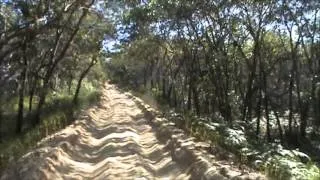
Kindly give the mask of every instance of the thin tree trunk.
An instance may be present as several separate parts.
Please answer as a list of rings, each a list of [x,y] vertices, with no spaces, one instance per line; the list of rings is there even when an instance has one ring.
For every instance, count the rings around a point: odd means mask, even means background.
[[[278,113],[276,110],[277,109],[273,109],[276,119],[279,133],[281,143],[283,143],[283,131],[281,125],[281,124]]]
[[[29,96],[29,114],[32,110],[32,106],[33,102],[32,104],[34,92],[35,91],[31,90]]]
[[[187,110],[190,111],[191,109],[192,104],[191,103],[192,93],[192,89],[191,80],[189,80],[188,94],[187,105]]]
[[[167,97],[166,98],[170,106],[172,105],[172,100],[171,96],[172,92],[173,84],[170,84],[169,87],[168,91],[166,95]]]
[[[204,104],[205,108],[204,106],[205,113],[207,116],[210,112],[210,104],[209,99],[210,99],[206,93],[205,97],[206,97],[204,101],[205,101]]]
[[[144,76],[143,74],[143,80],[144,88],[147,88],[147,77],[148,71],[147,73],[147,68],[144,68],[144,74],[143,72]]]
[[[16,133],[19,134],[22,132],[23,121],[24,117],[24,95],[26,79],[27,67],[28,63],[27,65],[26,49],[27,47],[26,42],[24,42],[23,49],[23,66],[22,71],[20,75],[20,79],[18,91],[19,91],[19,95],[18,110],[17,120],[16,127]]]
[[[73,75],[69,76],[69,78],[67,84],[68,82],[68,93],[71,94],[71,91],[73,79]]]
[[[59,63],[64,57],[71,43],[79,30],[81,24],[84,19],[88,13],[88,9],[84,8],[82,13],[73,31],[62,48],[61,53],[57,54],[57,50],[60,44],[59,42],[60,42],[62,34],[57,29],[57,32],[54,50],[51,55],[50,60],[51,58],[50,65],[50,66],[45,76],[42,89],[40,91],[39,101],[33,123],[34,126],[40,123],[40,120],[42,108],[45,103],[45,101],[49,88],[50,78],[51,80],[54,71],[56,67]],[[89,7],[94,3],[94,0],[93,0],[86,6]]]
[[[264,85],[263,84],[265,97],[264,100],[266,101],[264,102],[265,106],[265,110],[266,122],[266,133],[268,142],[270,142],[271,141],[270,126],[269,108],[269,99],[267,91],[267,80],[266,73],[264,72],[261,74],[263,75],[263,79]]]
[[[162,77],[162,96],[165,100],[166,98],[166,82],[165,77]]]
[[[194,86],[193,86],[192,90],[193,94],[194,108],[195,106],[196,113],[199,117],[200,114],[200,111],[199,100],[197,88]]]
[[[73,101],[73,103],[76,107],[78,104],[78,98],[80,91],[83,79],[84,79],[89,72],[92,67],[97,63],[96,58],[97,57],[92,57],[92,59],[89,66],[85,69],[86,70],[82,72],[80,76],[78,81],[76,90],[74,96]]]
[[[16,133],[19,134],[22,132],[22,128],[24,115],[24,98],[25,84],[26,72],[26,68],[23,68],[23,71],[20,76],[19,89],[19,98],[18,109],[18,113],[16,127]]]
[[[31,87],[29,93],[29,114],[32,110],[33,106],[33,100],[35,93],[38,80],[38,77],[34,77],[33,83],[32,80],[30,80],[30,84],[32,82]]]
[[[33,119],[33,126],[35,126],[39,124],[40,122],[42,108],[45,103],[47,94],[48,92],[49,84],[49,80],[48,78],[44,78],[46,79],[44,80],[42,89],[40,91],[39,100],[36,111],[35,116]]]
[[[2,104],[0,106],[0,129],[2,129],[2,121],[3,115]],[[2,131],[0,131],[0,144],[2,141]],[[0,103],[2,103],[1,99],[1,96],[0,99]]]
[[[313,125],[318,126],[320,123],[316,122],[320,120],[320,112],[317,110],[319,109],[318,105],[320,105],[320,104],[317,103],[316,92],[316,82],[315,77],[312,77],[312,86],[311,95],[312,105],[314,120]]]
[[[288,121],[289,131],[289,135],[293,134],[292,133],[292,127],[293,111],[293,88],[294,84],[293,79],[293,72],[291,72],[290,82],[289,87],[289,116]]]
[[[175,108],[176,108],[178,104],[177,101],[177,96],[176,89],[174,86],[173,91],[173,102],[174,100],[173,104]]]
[[[309,108],[309,104],[308,102],[304,102],[302,107],[300,117],[301,115],[300,130],[300,136],[304,138],[306,137],[306,133],[307,121]]]
[[[260,133],[260,126],[261,112],[262,96],[262,91],[260,86],[259,95],[259,99],[257,107],[257,117],[256,132],[257,137]]]

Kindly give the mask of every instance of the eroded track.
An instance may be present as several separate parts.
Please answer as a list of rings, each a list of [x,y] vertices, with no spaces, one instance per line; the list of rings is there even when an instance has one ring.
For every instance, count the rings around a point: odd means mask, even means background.
[[[2,175],[1,179],[98,179],[169,179],[242,179],[246,178],[255,179],[263,179],[259,174],[253,173],[249,173],[245,174],[240,170],[230,164],[216,161],[214,156],[209,154],[205,151],[206,143],[195,143],[193,138],[184,135],[182,131],[177,129],[170,123],[165,120],[154,115],[154,110],[137,98],[128,93],[121,93],[114,85],[106,84],[100,104],[81,113],[77,121],[63,130],[39,142],[39,148],[27,154],[18,161],[17,165],[8,170]]]

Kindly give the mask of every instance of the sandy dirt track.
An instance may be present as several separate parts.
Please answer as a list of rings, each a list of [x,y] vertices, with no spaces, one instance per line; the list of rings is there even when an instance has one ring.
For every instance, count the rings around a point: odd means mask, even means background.
[[[131,95],[130,93],[124,93],[117,89],[116,86],[106,83],[100,103],[96,106],[90,108],[82,112],[73,124],[53,135],[44,139],[39,143],[39,147],[25,155],[13,166],[7,169],[1,177],[0,180],[9,179],[39,179],[43,180],[48,179],[56,180],[63,179],[100,179],[104,180],[123,179],[138,179],[142,180],[147,179],[189,179],[202,180],[245,179],[266,179],[258,173],[244,172],[231,164],[233,163],[217,161],[214,155],[209,154],[206,150],[209,146],[207,143],[195,142],[193,138],[186,135],[165,119],[158,117],[156,111],[146,104],[140,99]]]

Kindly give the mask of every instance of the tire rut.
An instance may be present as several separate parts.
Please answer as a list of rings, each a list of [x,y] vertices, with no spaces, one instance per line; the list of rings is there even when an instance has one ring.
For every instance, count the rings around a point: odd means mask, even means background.
[[[229,165],[225,166],[230,169],[228,174],[219,173],[221,169],[226,168],[218,163],[212,163],[216,159],[204,151],[201,144],[195,143],[194,139],[184,135],[182,131],[175,128],[172,124],[160,118],[155,115],[156,111],[145,104],[140,99],[133,96],[129,93],[121,93],[114,85],[106,84],[103,93],[100,104],[84,111],[79,115],[78,120],[63,130],[53,135],[46,138],[39,142],[39,147],[23,156],[16,164],[6,170],[0,179],[58,179],[171,179],[233,179],[245,177],[239,170]],[[253,179],[264,178],[258,174],[253,173],[246,175]]]

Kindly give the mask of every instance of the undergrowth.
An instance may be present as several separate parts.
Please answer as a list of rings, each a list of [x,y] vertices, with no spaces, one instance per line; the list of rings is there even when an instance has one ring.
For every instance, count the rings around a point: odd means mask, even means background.
[[[89,85],[84,85],[81,90],[79,98],[79,106],[75,107],[72,104],[72,94],[70,94],[63,92],[52,94],[48,97],[47,102],[43,110],[43,115],[41,119],[41,124],[33,128],[28,129],[23,133],[19,135],[14,135],[9,132],[7,136],[4,141],[0,143],[0,173],[10,164],[17,161],[22,155],[29,151],[37,146],[37,142],[45,137],[54,133],[62,129],[71,123],[74,117],[73,115],[77,114],[80,110],[86,108],[95,103],[99,100],[100,94],[96,89]],[[15,124],[13,119],[7,119],[5,123],[6,123],[8,129],[14,129]],[[26,125],[30,119],[26,118],[25,121]],[[12,103],[12,107],[15,108],[16,104]]]
[[[261,139],[251,136],[247,129],[254,129],[240,121],[234,121],[232,125],[226,124],[222,117],[218,114],[214,115],[214,117],[199,117],[191,113],[188,113],[172,110],[162,98],[159,94],[153,91],[149,92],[144,89],[138,90],[136,87],[132,93],[144,99],[149,104],[154,105],[162,110],[164,117],[175,123],[176,126],[185,130],[198,139],[210,142],[212,146],[218,146],[223,149],[232,153],[240,164],[245,164],[252,168],[265,173],[270,179],[283,180],[320,180],[320,169],[311,159],[308,155],[303,153],[298,150],[290,150],[286,149],[279,143],[269,143]],[[125,86],[126,90],[133,90]]]

